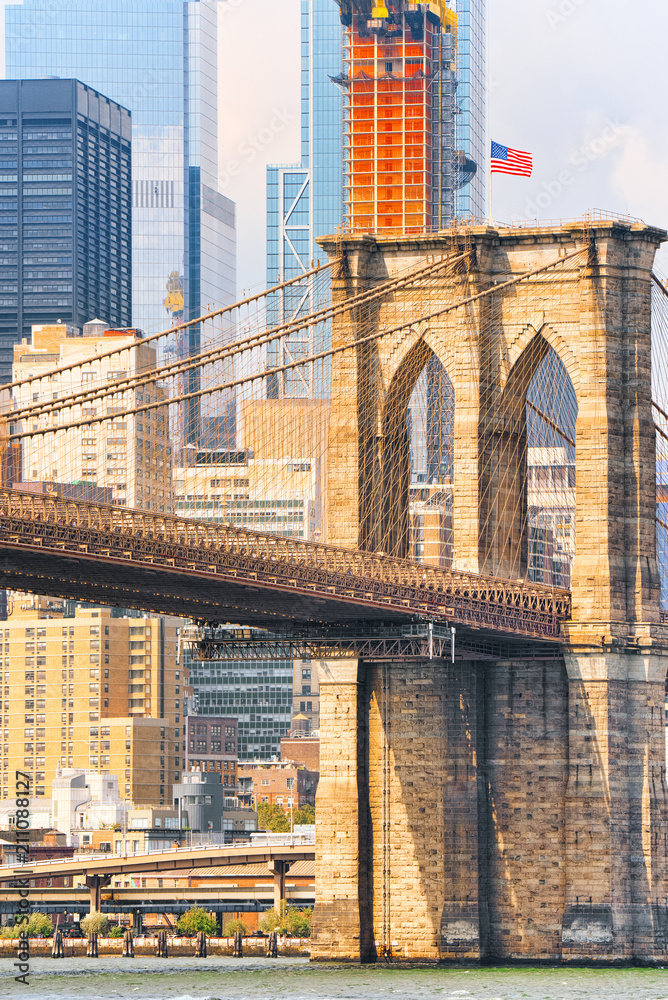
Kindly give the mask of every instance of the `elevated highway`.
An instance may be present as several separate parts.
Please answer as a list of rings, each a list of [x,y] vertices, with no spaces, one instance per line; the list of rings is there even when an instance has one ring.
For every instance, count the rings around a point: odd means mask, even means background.
[[[196,868],[266,864],[274,885],[274,900],[278,902],[285,898],[285,875],[296,861],[315,861],[315,848],[313,844],[297,843],[293,845],[269,846],[242,845],[229,847],[179,848],[169,851],[126,855],[97,854],[65,860],[60,859],[16,866],[0,866],[0,886],[10,883],[17,888],[29,888],[30,880],[67,877],[84,881],[89,892],[91,910],[100,910],[103,890],[108,887],[114,875],[138,875],[144,873],[166,873]],[[7,898],[9,888],[0,891],[0,901]]]
[[[179,914],[195,906],[222,913],[264,911],[276,905],[273,882],[253,888],[221,884],[217,886],[128,888],[108,887],[102,894],[100,905],[103,913],[161,913]],[[71,887],[39,887],[29,888],[30,909],[46,913],[87,913],[90,907],[90,889],[84,885]],[[315,900],[313,883],[309,887],[286,884],[284,898],[288,904],[300,907],[313,907]],[[0,913],[16,914],[21,897],[17,888],[0,891]]]

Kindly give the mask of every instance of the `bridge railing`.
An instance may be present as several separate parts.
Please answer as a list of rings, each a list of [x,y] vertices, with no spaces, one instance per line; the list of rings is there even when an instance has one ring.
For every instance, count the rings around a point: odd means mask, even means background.
[[[150,561],[176,567],[187,564],[194,552],[201,558],[210,552],[213,561],[222,554],[228,554],[252,569],[251,563],[274,566],[283,575],[292,568],[308,570],[321,583],[327,583],[323,575],[379,582],[393,588],[405,587],[450,595],[464,594],[477,599],[492,599],[495,603],[513,607],[540,610],[563,620],[570,616],[570,595],[568,591],[523,581],[506,581],[455,570],[445,570],[411,561],[309,541],[161,514],[51,496],[0,489],[0,533],[6,537],[23,525],[41,539],[37,544],[70,549],[85,541],[77,532],[99,532],[98,545],[108,543],[128,557],[142,562],[143,541],[152,543]]]

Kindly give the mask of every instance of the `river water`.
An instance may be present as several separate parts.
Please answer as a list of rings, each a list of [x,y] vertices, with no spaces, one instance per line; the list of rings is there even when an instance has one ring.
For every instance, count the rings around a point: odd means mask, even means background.
[[[621,969],[507,968],[462,969],[442,968],[394,968],[381,965],[360,967],[311,966],[306,959],[237,959],[216,957],[205,959],[67,959],[61,960],[31,959],[30,987],[14,983],[10,960],[0,961],[0,998],[103,1000],[297,1000],[493,1000],[668,1000],[668,970]]]

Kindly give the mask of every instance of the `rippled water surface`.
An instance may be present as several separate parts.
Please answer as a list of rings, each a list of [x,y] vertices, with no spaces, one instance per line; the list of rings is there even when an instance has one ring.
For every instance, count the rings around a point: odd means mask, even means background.
[[[136,997],[140,1000],[314,1000],[426,1000],[430,998],[472,1000],[662,1000],[668,1000],[668,971],[635,969],[599,970],[551,968],[413,969],[374,966],[361,968],[312,966],[304,959],[283,959],[273,960],[213,958],[203,959],[108,959],[90,960],[80,958],[63,960],[31,959],[30,987],[14,983],[11,963],[7,960],[0,961],[0,997],[46,1000],[53,998],[79,998],[83,1000],[116,1000]]]

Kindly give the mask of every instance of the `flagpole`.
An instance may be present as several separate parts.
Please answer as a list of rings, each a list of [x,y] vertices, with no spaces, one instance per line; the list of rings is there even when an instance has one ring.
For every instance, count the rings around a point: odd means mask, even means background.
[[[493,174],[490,161],[489,182],[489,217],[488,221],[491,227],[494,223],[493,210]]]
[[[488,224],[492,227],[494,223],[493,212],[493,184],[492,161],[492,150],[491,146],[493,145],[488,142],[489,168],[489,201]]]

